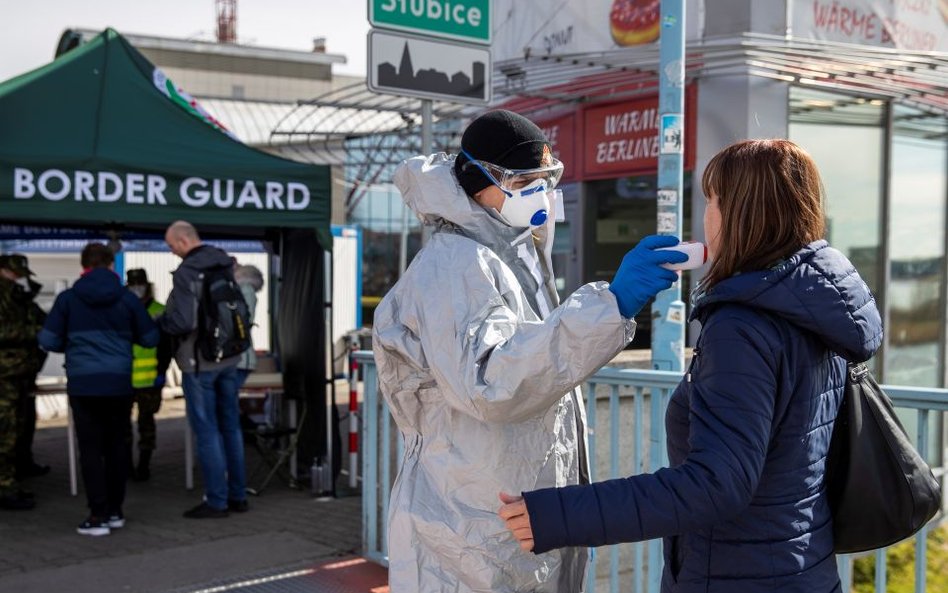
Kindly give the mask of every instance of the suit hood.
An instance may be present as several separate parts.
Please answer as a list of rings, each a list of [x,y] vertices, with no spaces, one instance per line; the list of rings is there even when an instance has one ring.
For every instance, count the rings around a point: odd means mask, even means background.
[[[434,226],[438,230],[446,230],[467,236],[498,252],[502,252],[523,238],[525,229],[510,227],[477,203],[466,194],[458,182],[453,170],[455,157],[441,152],[427,156],[418,156],[405,160],[397,169],[394,176],[394,183],[401,193],[405,204],[416,214],[423,224]],[[539,226],[533,231],[536,236],[544,236],[548,232]]]

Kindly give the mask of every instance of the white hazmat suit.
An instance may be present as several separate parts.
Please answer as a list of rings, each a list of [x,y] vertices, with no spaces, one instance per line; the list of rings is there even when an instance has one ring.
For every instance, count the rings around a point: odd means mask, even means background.
[[[623,317],[606,282],[588,283],[559,304],[550,262],[554,217],[531,234],[508,226],[465,195],[452,173],[453,157],[440,154],[409,159],[397,171],[394,179],[407,205],[436,231],[375,311],[373,344],[381,389],[405,441],[405,451],[391,497],[389,521],[389,579],[392,593],[432,593],[577,592],[582,590],[588,550],[568,548],[538,555],[522,551],[497,515],[498,493],[588,483],[584,406],[578,385],[615,356],[632,338],[635,323]]]

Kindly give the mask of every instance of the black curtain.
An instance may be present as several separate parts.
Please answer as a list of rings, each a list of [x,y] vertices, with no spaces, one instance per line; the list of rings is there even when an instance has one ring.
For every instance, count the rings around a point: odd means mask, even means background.
[[[308,476],[310,467],[316,458],[326,459],[326,434],[327,390],[327,385],[332,383],[326,368],[326,343],[324,277],[324,251],[314,232],[305,230],[285,230],[277,247],[280,251],[280,285],[277,320],[279,351],[285,395],[296,402],[299,416],[302,420],[298,445],[298,476]],[[339,415],[332,395],[332,456],[333,484],[341,469],[341,444],[339,432]]]

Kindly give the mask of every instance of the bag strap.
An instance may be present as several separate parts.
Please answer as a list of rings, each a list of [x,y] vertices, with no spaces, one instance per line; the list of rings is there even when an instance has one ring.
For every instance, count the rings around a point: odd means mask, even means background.
[[[858,363],[849,363],[848,368],[849,378],[851,383],[857,383],[870,373],[868,366],[863,362]]]

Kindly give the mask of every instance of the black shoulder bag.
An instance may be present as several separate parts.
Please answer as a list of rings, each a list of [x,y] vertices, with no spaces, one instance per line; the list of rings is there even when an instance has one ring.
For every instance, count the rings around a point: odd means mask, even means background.
[[[852,553],[885,547],[911,536],[924,526],[939,510],[942,498],[940,485],[930,468],[910,442],[895,412],[891,401],[874,379],[865,364],[850,364],[843,401],[836,419],[826,464],[827,493],[833,517],[834,548],[837,553]]]

